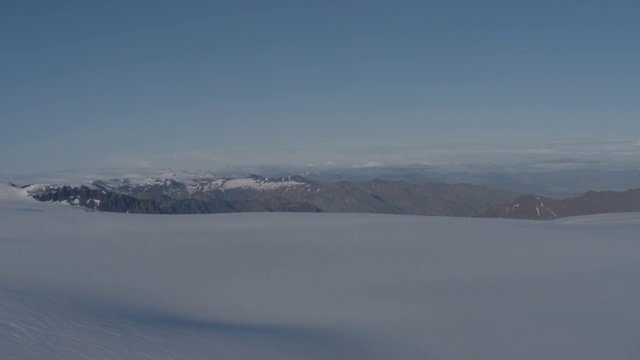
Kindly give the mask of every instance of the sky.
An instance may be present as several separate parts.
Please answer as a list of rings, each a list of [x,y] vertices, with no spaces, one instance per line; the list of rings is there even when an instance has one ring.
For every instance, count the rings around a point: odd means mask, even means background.
[[[409,163],[502,161],[517,153],[544,160],[600,155],[603,148],[618,162],[640,158],[640,66],[639,1],[107,1],[4,1],[0,2],[0,174],[21,174],[50,170],[138,166],[212,169],[237,164],[270,164],[370,166]]]

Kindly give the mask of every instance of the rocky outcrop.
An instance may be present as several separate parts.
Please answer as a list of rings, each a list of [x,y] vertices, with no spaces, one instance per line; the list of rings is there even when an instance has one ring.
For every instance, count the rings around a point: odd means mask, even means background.
[[[90,209],[109,212],[135,213],[156,214],[164,213],[158,205],[153,200],[145,199],[140,199],[124,194],[95,189],[92,189],[86,186],[44,186],[36,190],[29,191],[30,195],[35,199],[41,201],[48,201],[64,203],[72,205],[76,205]]]

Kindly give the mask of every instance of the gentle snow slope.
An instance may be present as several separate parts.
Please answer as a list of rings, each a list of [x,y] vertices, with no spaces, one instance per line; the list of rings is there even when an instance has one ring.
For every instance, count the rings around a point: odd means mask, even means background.
[[[2,359],[579,359],[640,359],[640,236],[640,214],[621,214],[574,218],[551,222],[379,215],[245,213],[241,214],[179,216],[139,215],[90,212],[26,199],[17,189],[0,184],[0,351]]]

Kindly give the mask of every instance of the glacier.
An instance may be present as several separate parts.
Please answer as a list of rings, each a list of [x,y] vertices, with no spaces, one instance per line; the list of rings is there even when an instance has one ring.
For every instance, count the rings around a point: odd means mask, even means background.
[[[359,214],[247,213],[204,215],[141,215],[94,212],[75,207],[38,202],[27,197],[23,190],[0,183],[0,347],[3,359],[516,359],[640,359],[640,289],[637,285],[640,266],[640,214],[632,213],[574,217],[542,222],[515,220]]]

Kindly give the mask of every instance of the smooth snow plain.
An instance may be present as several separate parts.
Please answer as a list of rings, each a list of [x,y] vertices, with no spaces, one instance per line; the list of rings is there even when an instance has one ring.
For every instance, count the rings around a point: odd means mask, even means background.
[[[251,213],[210,215],[142,215],[102,213],[28,199],[18,189],[2,184],[0,188],[0,359],[542,359],[639,359],[640,351],[640,214],[619,214],[570,218],[548,222],[388,215]]]

